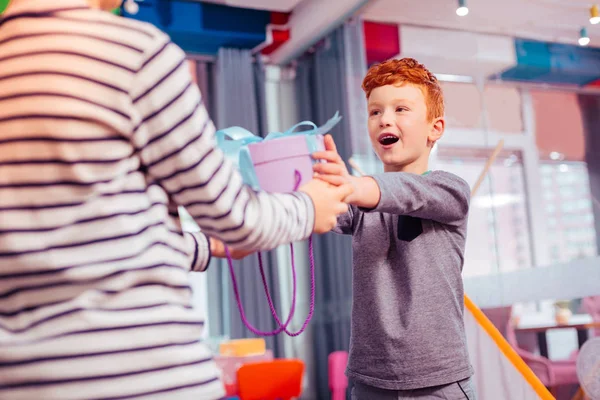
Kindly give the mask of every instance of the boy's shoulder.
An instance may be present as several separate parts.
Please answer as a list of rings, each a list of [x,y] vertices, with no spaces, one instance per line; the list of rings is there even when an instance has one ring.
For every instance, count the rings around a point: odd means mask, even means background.
[[[457,175],[453,173],[447,171],[441,170],[434,170],[425,174],[424,176],[434,180],[449,184],[465,193],[470,197],[470,187],[468,183],[464,179]]]

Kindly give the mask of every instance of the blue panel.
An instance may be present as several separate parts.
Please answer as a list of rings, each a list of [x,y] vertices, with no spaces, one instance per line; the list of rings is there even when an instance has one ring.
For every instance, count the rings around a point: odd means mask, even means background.
[[[205,30],[232,31],[250,33],[260,33],[264,34],[266,25],[270,23],[271,13],[267,11],[230,7],[208,3],[203,4],[203,26]]]
[[[136,15],[130,15],[124,12],[124,16],[153,24],[168,34],[172,40],[187,52],[199,53],[214,55],[220,47],[247,48],[252,48],[264,41],[266,37],[266,26],[270,21],[270,12],[266,11],[245,9],[192,1],[178,0],[146,0],[137,4],[141,7]]]
[[[520,81],[542,83],[584,85],[600,77],[600,49],[580,47],[581,46],[515,39],[515,47],[518,64],[500,74],[501,79],[515,81]]]

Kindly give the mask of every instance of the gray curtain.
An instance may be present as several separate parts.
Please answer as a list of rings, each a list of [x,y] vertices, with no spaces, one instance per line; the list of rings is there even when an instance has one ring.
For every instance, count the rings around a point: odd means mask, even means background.
[[[600,249],[600,95],[584,94],[586,95],[579,95],[579,103],[584,124],[586,149],[585,156],[589,174],[590,186],[590,193],[592,197],[596,231],[597,248]]]
[[[315,358],[313,375],[318,399],[330,399],[328,384],[328,355],[333,351],[348,350],[350,335],[350,326],[352,283],[352,258],[351,237],[330,233],[316,238],[314,247],[317,272],[315,313],[311,325],[313,336],[313,351]],[[338,110],[343,117],[342,121],[330,132],[334,138],[340,155],[346,160],[353,154],[351,135],[352,114],[357,110],[350,110],[348,98],[348,63],[355,61],[348,58],[350,52],[349,45],[344,39],[348,29],[356,29],[354,25],[347,24],[335,31],[316,47],[315,51],[298,60],[296,77],[299,118],[311,120],[319,125],[325,122]],[[365,109],[359,112],[367,113]]]
[[[218,54],[215,66],[205,72],[214,84],[210,92],[213,118],[218,129],[234,126],[240,126],[258,135],[265,135],[264,74],[261,63],[255,63],[249,50],[244,50],[221,48]],[[233,293],[230,274],[226,261],[213,259],[208,272],[208,291],[209,327],[211,336],[227,336],[231,338],[242,338],[255,337],[242,322]],[[276,329],[276,324],[270,312],[260,277],[257,258],[253,255],[238,261],[233,261],[241,299],[247,319],[256,328],[263,331],[270,331]],[[281,315],[280,307],[277,265],[273,254],[262,254],[268,283],[275,306]],[[279,337],[266,337],[267,346],[277,356],[283,356],[283,340]]]

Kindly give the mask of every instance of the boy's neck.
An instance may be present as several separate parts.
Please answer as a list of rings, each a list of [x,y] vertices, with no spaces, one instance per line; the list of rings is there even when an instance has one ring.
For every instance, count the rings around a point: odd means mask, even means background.
[[[403,165],[384,165],[384,172],[403,172],[421,175],[429,171],[428,162],[428,158],[423,160],[417,160],[409,164]]]

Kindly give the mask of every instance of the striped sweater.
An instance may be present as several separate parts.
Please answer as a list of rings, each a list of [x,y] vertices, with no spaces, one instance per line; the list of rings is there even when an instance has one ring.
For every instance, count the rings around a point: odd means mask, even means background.
[[[0,399],[217,399],[224,391],[209,351],[201,341],[203,317],[192,305],[188,271],[204,271],[210,258],[207,234],[244,249],[268,249],[307,237],[313,229],[314,211],[310,198],[303,194],[268,195],[248,189],[235,168],[215,146],[214,129],[197,87],[192,83],[184,52],[153,26],[87,8],[86,0],[20,0],[0,18]],[[203,234],[182,234],[176,207],[184,206],[202,229]]]

